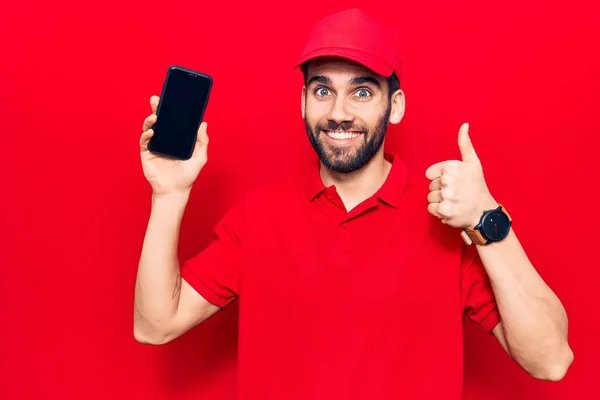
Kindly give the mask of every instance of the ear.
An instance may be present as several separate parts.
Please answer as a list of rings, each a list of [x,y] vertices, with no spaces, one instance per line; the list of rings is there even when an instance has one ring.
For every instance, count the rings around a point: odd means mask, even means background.
[[[405,109],[405,97],[404,92],[399,88],[393,95],[391,99],[392,103],[392,108],[391,110],[389,122],[393,124],[398,124],[402,119],[404,115]]]
[[[302,90],[301,101],[301,109],[302,117],[304,120],[305,116],[305,110],[306,92],[306,86],[303,86]]]

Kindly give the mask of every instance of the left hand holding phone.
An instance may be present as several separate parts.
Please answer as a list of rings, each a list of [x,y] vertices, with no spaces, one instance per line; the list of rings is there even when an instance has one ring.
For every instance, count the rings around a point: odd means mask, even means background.
[[[140,139],[140,155],[144,174],[152,188],[154,197],[175,194],[188,194],[203,167],[207,162],[207,151],[209,140],[207,133],[207,123],[203,121],[199,126],[197,138],[192,157],[187,160],[179,160],[161,156],[153,153],[148,150],[148,144],[153,134],[153,128],[157,118],[156,114],[159,101],[159,96],[152,96],[150,102],[152,113],[144,120],[143,127],[143,132]]]

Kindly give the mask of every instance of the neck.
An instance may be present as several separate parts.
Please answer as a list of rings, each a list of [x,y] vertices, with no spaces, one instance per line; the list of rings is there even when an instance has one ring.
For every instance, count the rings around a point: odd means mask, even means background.
[[[335,185],[337,191],[348,211],[349,211],[374,194],[381,188],[387,177],[392,165],[384,157],[383,151],[381,150],[368,163],[360,169],[349,173],[341,173],[332,171],[321,165],[320,172],[321,178],[325,186]]]

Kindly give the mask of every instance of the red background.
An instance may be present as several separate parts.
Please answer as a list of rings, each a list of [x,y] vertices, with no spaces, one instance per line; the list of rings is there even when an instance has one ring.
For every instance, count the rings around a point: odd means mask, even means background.
[[[235,392],[235,308],[214,317],[175,342],[160,348],[135,343],[132,332],[132,302],[137,263],[149,210],[150,193],[139,164],[138,139],[150,96],[159,93],[168,64],[179,64],[211,74],[216,82],[207,114],[210,135],[209,162],[198,181],[184,222],[180,256],[186,259],[205,246],[214,223],[244,190],[294,169],[311,154],[300,117],[300,73],[290,68],[301,48],[309,25],[325,13],[364,3],[365,8],[397,25],[405,40],[406,65],[402,83],[408,101],[405,121],[391,130],[388,145],[402,153],[415,169],[457,153],[456,137],[461,121],[471,122],[471,134],[494,195],[510,209],[522,242],[542,275],[562,299],[570,316],[570,338],[576,359],[566,379],[556,384],[534,381],[508,358],[493,338],[467,325],[466,399],[587,399],[598,369],[600,320],[596,314],[599,275],[595,248],[598,174],[596,142],[600,88],[599,23],[593,6],[574,1],[550,6],[543,1],[459,2],[354,2],[309,0],[297,3],[284,2],[290,11],[266,2],[164,2],[15,2],[1,11],[0,100],[1,126],[0,167],[2,224],[0,298],[2,311],[0,397],[7,399],[232,399]]]

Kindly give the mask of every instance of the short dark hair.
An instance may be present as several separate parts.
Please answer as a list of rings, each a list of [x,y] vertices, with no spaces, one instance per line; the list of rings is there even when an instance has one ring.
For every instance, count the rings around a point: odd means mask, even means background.
[[[388,98],[392,99],[391,98],[392,94],[397,91],[400,87],[400,82],[395,73],[391,73],[393,74],[391,76],[386,78],[389,90],[388,94]],[[300,67],[301,70],[303,74],[304,80],[304,84],[306,85],[307,84],[308,74],[308,62],[304,62]]]

